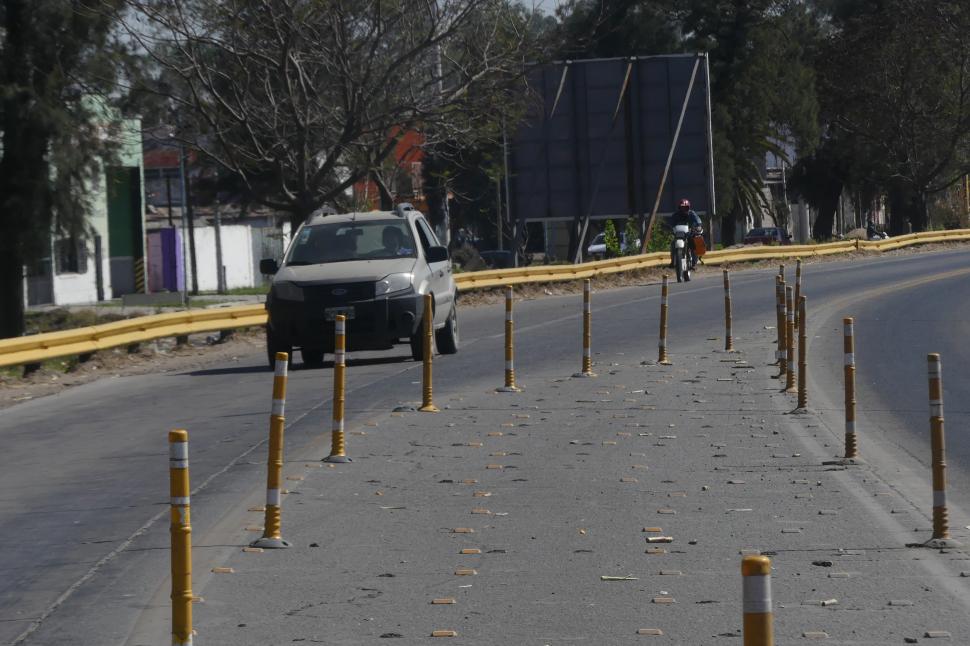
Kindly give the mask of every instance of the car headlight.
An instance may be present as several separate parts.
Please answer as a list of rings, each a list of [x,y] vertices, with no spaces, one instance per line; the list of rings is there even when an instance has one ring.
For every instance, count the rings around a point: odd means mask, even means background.
[[[390,274],[377,282],[375,286],[375,295],[379,296],[406,291],[412,289],[412,285],[413,277],[411,273],[397,273]]]
[[[272,291],[274,296],[281,300],[304,302],[304,290],[293,282],[282,282],[274,283]]]

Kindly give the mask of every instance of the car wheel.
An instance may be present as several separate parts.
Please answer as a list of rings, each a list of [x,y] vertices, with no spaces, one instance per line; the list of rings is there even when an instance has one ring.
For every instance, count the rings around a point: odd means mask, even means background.
[[[323,364],[324,354],[324,350],[319,350],[301,349],[301,355],[304,365],[311,367],[319,367]]]
[[[435,332],[435,339],[438,350],[442,354],[453,354],[457,353],[459,344],[459,329],[457,315],[457,308],[453,306],[445,325],[442,329]]]
[[[289,358],[288,367],[292,364],[292,348],[277,341],[272,333],[271,329],[267,326],[266,333],[266,343],[268,366],[270,370],[275,370],[276,353],[281,352],[286,352]]]

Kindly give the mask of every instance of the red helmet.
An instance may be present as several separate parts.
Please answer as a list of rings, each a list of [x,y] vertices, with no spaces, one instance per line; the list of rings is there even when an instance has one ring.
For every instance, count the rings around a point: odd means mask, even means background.
[[[691,204],[689,200],[687,199],[681,199],[679,202],[679,208],[685,208],[689,209],[691,208]]]

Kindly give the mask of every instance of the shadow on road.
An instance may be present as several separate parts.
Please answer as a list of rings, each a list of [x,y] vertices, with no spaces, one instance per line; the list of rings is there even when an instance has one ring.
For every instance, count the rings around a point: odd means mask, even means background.
[[[173,373],[177,375],[202,376],[211,376],[258,373],[270,373],[271,371],[264,363],[250,365],[243,365],[218,368],[204,369],[181,373]],[[384,357],[371,357],[359,359],[350,358],[347,362],[348,368],[366,366],[391,364],[407,362],[411,359],[410,354]],[[300,362],[296,362],[291,365],[290,371],[297,371],[319,369],[333,369],[333,360],[310,365]]]

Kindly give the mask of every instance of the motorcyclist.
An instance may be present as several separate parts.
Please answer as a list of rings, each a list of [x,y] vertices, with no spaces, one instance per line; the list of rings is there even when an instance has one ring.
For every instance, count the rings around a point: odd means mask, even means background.
[[[687,225],[690,229],[690,237],[687,241],[687,250],[689,255],[691,268],[695,267],[698,261],[697,255],[694,250],[691,238],[695,235],[700,235],[703,231],[701,218],[691,208],[690,202],[687,198],[679,200],[678,209],[672,215],[670,219],[670,225],[672,230],[674,226],[681,225]],[[674,267],[674,249],[675,241],[671,241],[671,267]]]

